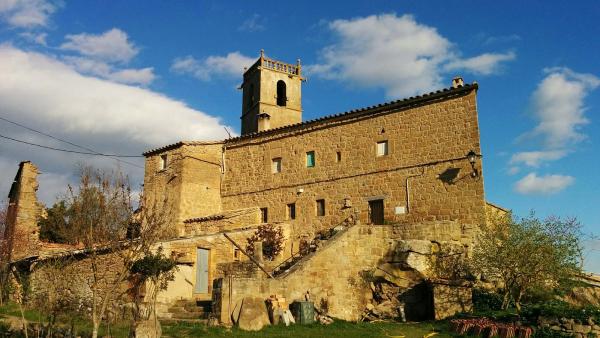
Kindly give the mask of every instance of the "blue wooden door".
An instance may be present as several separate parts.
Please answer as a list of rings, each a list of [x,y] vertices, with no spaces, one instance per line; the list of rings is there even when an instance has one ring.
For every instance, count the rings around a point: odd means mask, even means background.
[[[197,293],[208,293],[208,268],[209,250],[200,248],[197,248],[196,274],[196,282],[194,292]]]

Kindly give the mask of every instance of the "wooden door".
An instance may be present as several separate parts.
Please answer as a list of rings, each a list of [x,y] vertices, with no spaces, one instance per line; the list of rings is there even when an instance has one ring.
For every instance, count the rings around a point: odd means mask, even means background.
[[[369,220],[371,224],[377,224],[379,225],[384,224],[384,206],[383,199],[378,199],[380,200],[375,200],[369,201]]]
[[[201,248],[197,248],[196,274],[196,282],[194,290],[195,293],[208,293],[208,288],[209,276],[208,272],[209,266],[209,250]]]

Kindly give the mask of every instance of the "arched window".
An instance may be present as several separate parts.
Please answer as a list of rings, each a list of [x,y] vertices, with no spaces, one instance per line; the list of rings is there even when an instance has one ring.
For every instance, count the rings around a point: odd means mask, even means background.
[[[286,84],[283,80],[279,80],[277,83],[277,105],[280,106],[286,106],[287,101],[286,90]]]

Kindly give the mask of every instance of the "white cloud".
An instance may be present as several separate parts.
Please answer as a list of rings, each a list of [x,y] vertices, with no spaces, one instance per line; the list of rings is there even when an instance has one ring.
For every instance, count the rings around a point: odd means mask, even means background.
[[[534,116],[539,124],[527,136],[539,136],[543,138],[546,148],[557,148],[569,146],[584,139],[585,135],[580,131],[581,127],[589,122],[585,114],[584,100],[588,93],[600,85],[600,78],[593,75],[576,73],[567,68],[553,68],[545,70],[548,74],[540,83],[531,98]]]
[[[249,18],[244,21],[238,28],[239,31],[245,31],[252,32],[263,31],[265,28],[264,24],[262,23],[261,16],[257,14],[254,14]]]
[[[574,183],[575,179],[574,177],[565,175],[551,175],[539,176],[535,173],[530,173],[515,183],[515,190],[521,194],[532,194],[547,195],[557,193],[561,191]]]
[[[377,87],[385,89],[388,96],[393,97],[407,96],[447,86],[442,84],[443,72],[448,70],[446,65],[451,65],[452,70],[463,70],[474,73],[489,74],[498,69],[498,63],[516,58],[513,53],[502,54],[490,53],[461,61],[457,47],[442,35],[433,27],[418,23],[411,14],[398,17],[394,14],[383,14],[346,20],[335,20],[329,24],[329,28],[336,34],[337,42],[323,49],[321,53],[322,63],[306,66],[308,73],[326,78],[344,81],[358,86]]]
[[[212,76],[219,76],[240,77],[243,72],[245,67],[249,67],[257,60],[255,59],[241,54],[239,51],[229,53],[225,56],[210,56],[202,60],[198,60],[191,56],[187,56],[182,58],[178,58],[173,61],[171,68],[172,71],[179,74],[187,74],[195,77],[201,80],[210,80]]]
[[[219,119],[189,107],[184,103],[146,89],[119,84],[79,74],[64,62],[35,52],[27,52],[5,44],[0,46],[0,111],[4,117],[56,136],[101,152],[140,155],[144,150],[186,139],[196,140],[221,139],[227,136]],[[0,180],[0,193],[6,195],[13,174],[19,161],[30,160],[38,165],[44,176],[43,184],[51,189],[56,186],[64,187],[65,173],[72,181],[76,163],[82,161],[102,167],[114,167],[115,162],[111,159],[47,151],[3,139],[0,143],[0,168],[10,179]],[[56,147],[75,149],[69,146],[0,121],[0,134],[15,138]],[[143,170],[121,163],[121,167],[129,173],[135,187],[143,179]],[[124,159],[143,167],[143,158]]]
[[[43,0],[0,0],[0,18],[5,21],[10,25],[14,27],[25,28],[32,28],[47,25],[50,15],[56,11],[57,7],[49,1]]]
[[[482,42],[486,45],[494,44],[499,43],[507,43],[511,42],[520,41],[522,40],[521,36],[517,34],[509,34],[511,35],[492,36],[488,36],[482,35],[482,36],[485,40]]]
[[[84,33],[65,36],[67,41],[60,46],[61,49],[75,51],[83,55],[108,62],[127,62],[137,55],[139,50],[133,43],[129,41],[126,33],[119,29],[115,28],[98,35]]]
[[[513,51],[505,53],[487,53],[477,56],[465,59],[458,59],[450,62],[444,67],[450,71],[464,69],[469,71],[475,74],[488,75],[499,72],[501,63],[507,61],[513,61],[516,57],[516,55]]]
[[[152,83],[156,77],[153,68],[151,67],[139,69],[127,69],[115,70],[113,66],[104,62],[88,58],[67,56],[68,57],[64,57],[65,62],[81,73],[93,75],[117,82],[127,84],[135,84],[148,85]]]
[[[531,167],[538,167],[542,163],[548,161],[553,161],[558,160],[562,158],[567,155],[567,152],[563,150],[550,150],[548,151],[537,151],[521,152],[513,154],[510,160],[510,164],[514,165],[517,164],[524,164]]]
[[[43,46],[47,46],[47,42],[46,41],[47,37],[47,33],[41,33],[23,32],[18,35],[29,41]]]

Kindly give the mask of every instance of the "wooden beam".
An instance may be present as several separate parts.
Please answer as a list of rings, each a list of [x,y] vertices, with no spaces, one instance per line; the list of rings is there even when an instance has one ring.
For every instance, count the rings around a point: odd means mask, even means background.
[[[271,278],[275,277],[263,267],[255,258],[250,255],[229,236],[227,233],[223,233],[224,237],[226,238],[237,248],[245,255],[255,264],[259,267],[260,271],[261,270]]]

